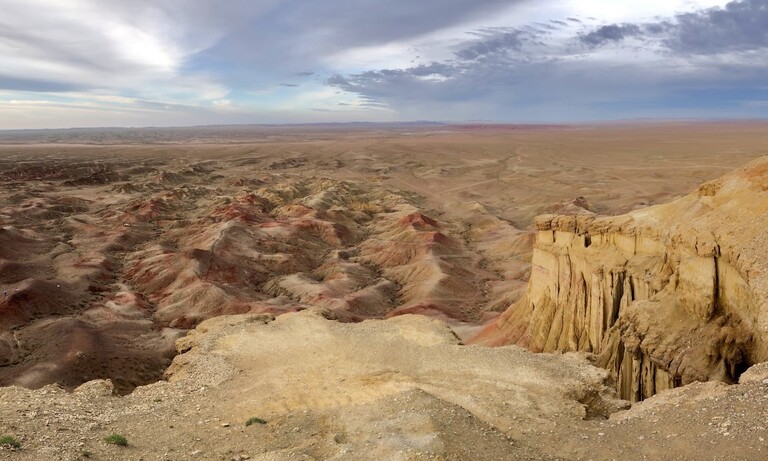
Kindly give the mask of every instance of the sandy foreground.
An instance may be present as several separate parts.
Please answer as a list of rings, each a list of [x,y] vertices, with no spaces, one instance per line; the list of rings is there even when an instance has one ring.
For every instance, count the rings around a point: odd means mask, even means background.
[[[0,452],[6,459],[127,459],[135,460],[236,459],[285,460],[318,459],[489,460],[504,459],[764,459],[766,449],[765,428],[768,370],[749,371],[743,384],[700,383],[660,394],[623,412],[628,403],[617,400],[604,370],[592,366],[580,355],[533,354],[515,346],[496,348],[460,346],[452,331],[439,321],[411,315],[384,321],[374,320],[352,325],[328,320],[320,313],[307,311],[277,317],[243,315],[210,319],[179,344],[186,353],[178,357],[169,371],[169,380],[139,388],[127,397],[114,396],[109,381],[92,381],[69,393],[51,385],[35,391],[12,387],[1,390],[4,430],[21,435],[22,450]],[[103,440],[112,433],[127,437],[127,447],[110,446]],[[266,423],[245,424],[255,416]]]
[[[764,459],[766,372],[757,366],[743,375],[742,384],[699,383],[659,394],[626,410],[605,370],[593,366],[587,354],[533,354],[513,345],[497,348],[461,345],[523,295],[529,277],[534,215],[590,211],[610,216],[666,202],[765,153],[768,130],[757,124],[663,125],[519,129],[454,127],[450,129],[275,133],[233,143],[200,139],[193,143],[77,139],[77,143],[0,144],[0,224],[0,377],[0,417],[0,435],[12,435],[22,443],[21,450],[0,449],[0,459]],[[113,432],[127,436],[128,447],[109,446],[102,439]],[[266,421],[245,426],[252,416]]]

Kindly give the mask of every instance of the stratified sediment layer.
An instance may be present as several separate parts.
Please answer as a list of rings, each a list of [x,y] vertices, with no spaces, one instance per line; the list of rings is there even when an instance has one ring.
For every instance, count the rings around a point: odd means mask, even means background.
[[[768,359],[768,303],[768,161],[765,157],[718,180],[703,185],[695,192],[673,202],[614,217],[597,217],[590,213],[566,216],[547,215],[536,218],[537,231],[530,284],[524,297],[473,340],[483,344],[520,344],[536,351],[587,351],[599,354],[599,363],[615,372],[622,397],[636,401],[670,388],[695,381],[716,380],[733,383],[749,365]]]
[[[328,309],[338,321],[352,322],[416,312],[458,323],[479,323],[499,302],[484,289],[488,282],[502,283],[502,275],[480,268],[483,257],[462,235],[462,226],[439,221],[403,192],[360,181],[274,173],[272,165],[240,174],[242,159],[229,162],[185,162],[182,166],[144,159],[130,166],[115,162],[89,168],[73,160],[49,167],[36,162],[5,170],[6,188],[15,189],[0,217],[0,285],[5,292],[0,299],[0,385],[18,384],[33,388],[56,382],[70,389],[93,378],[111,378],[121,393],[160,378],[174,354],[173,341],[201,322],[220,315],[251,313],[281,314],[316,307]],[[43,182],[55,192],[38,191],[35,181]],[[217,174],[221,164],[232,167],[228,175]],[[512,226],[497,222],[495,228]]]

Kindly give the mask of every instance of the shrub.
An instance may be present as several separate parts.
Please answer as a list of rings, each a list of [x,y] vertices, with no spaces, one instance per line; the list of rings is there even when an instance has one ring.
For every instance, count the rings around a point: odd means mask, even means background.
[[[112,434],[104,439],[106,443],[107,443],[120,446],[125,446],[129,445],[127,440],[124,436],[117,434]]]
[[[261,424],[265,424],[268,422],[267,421],[261,418],[257,417],[252,417],[245,422],[245,426],[249,426],[255,423]]]
[[[19,448],[21,447],[21,443],[11,436],[0,436],[0,446],[5,446],[15,448]]]

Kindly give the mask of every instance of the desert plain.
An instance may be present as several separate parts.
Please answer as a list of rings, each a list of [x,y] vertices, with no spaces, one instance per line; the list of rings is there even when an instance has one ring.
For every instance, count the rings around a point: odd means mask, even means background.
[[[0,132],[0,386],[0,434],[14,437],[22,446],[0,448],[0,459],[232,460],[373,459],[431,460],[604,459],[767,459],[768,371],[763,335],[767,333],[765,208],[768,204],[768,124],[761,122],[672,122],[594,125],[379,124],[27,131]],[[127,437],[126,448],[103,442],[112,433]],[[635,245],[625,254],[627,235]]]

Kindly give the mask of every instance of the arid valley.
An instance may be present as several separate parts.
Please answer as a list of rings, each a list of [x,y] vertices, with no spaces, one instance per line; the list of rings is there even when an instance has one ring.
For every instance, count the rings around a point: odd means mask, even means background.
[[[768,255],[768,123],[743,121],[577,125],[375,124],[23,131],[0,131],[0,436],[11,436],[21,447],[0,447],[0,459],[19,460],[633,460],[768,460]],[[127,437],[127,447],[104,443],[112,433]]]

